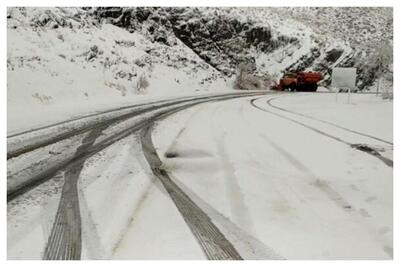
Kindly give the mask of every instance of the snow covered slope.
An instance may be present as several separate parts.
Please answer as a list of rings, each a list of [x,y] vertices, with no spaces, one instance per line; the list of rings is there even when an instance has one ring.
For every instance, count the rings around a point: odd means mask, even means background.
[[[224,81],[218,73],[178,40],[171,46],[152,42],[139,32],[131,33],[121,28],[105,23],[99,25],[87,11],[80,8],[8,8],[8,49],[7,53],[8,83],[8,132],[26,128],[27,115],[32,126],[42,123],[45,118],[48,122],[63,119],[67,116],[75,115],[135,101],[145,95],[156,96],[180,94],[198,91],[221,90],[226,88]]]

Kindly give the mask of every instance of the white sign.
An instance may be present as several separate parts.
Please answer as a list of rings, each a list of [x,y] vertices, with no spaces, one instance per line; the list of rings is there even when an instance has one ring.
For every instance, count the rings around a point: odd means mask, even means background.
[[[356,81],[356,68],[333,68],[331,85],[333,88],[342,89],[355,89]]]

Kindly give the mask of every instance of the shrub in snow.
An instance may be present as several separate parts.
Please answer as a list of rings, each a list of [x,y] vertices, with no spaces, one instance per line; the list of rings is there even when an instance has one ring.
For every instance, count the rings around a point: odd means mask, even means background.
[[[376,48],[370,53],[365,57],[365,59],[358,62],[358,66],[362,69],[364,74],[369,76],[364,78],[364,80],[368,79],[372,81],[376,80],[375,85],[371,84],[370,90],[376,91],[382,93],[382,97],[392,99],[393,83],[393,71],[392,67],[393,61],[393,47],[391,41],[384,42],[376,43]]]
[[[149,83],[145,75],[141,75],[138,79],[136,85],[136,92],[139,93],[146,93],[146,90],[149,85]]]
[[[235,89],[246,90],[261,90],[270,88],[271,85],[272,87],[273,81],[273,77],[267,73],[261,76],[255,74],[255,71],[251,71],[251,67],[247,64],[240,64],[239,67],[238,74],[234,82],[234,87]]]
[[[97,57],[99,55],[103,54],[103,51],[99,50],[97,45],[92,45],[94,46],[91,46],[89,51],[87,53],[86,57],[86,61],[90,61]]]

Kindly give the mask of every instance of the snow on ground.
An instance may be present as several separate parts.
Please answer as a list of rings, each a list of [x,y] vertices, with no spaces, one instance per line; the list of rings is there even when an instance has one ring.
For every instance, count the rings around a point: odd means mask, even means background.
[[[250,98],[245,98],[197,105],[171,116],[154,125],[153,141],[165,168],[181,189],[202,209],[245,259],[387,259],[392,257],[392,238],[393,234],[392,215],[392,169],[376,158],[292,122],[250,106]],[[82,259],[205,259],[203,252],[162,184],[154,177],[143,154],[138,136],[132,135],[108,147],[86,161],[78,183],[82,230]],[[56,179],[46,182],[25,195],[10,202],[8,206],[8,259],[40,259],[51,230],[64,177],[60,172]],[[361,116],[367,110],[374,110],[378,113],[391,108],[391,104],[373,96],[354,95],[352,100],[360,106],[334,102],[343,109],[336,109],[336,116],[329,116],[333,94],[303,94],[297,93],[289,96],[273,94],[267,97],[261,97],[253,103],[263,108],[273,110],[266,103],[268,99],[276,98],[272,103],[339,124],[351,123],[352,128],[361,131],[366,122],[392,124],[388,117]],[[320,129],[345,139],[341,132],[326,128]],[[352,123],[348,117],[350,111],[354,114]],[[325,105],[316,105],[318,101],[326,101]],[[309,124],[313,123],[303,118],[302,123]],[[313,127],[325,127],[316,123]],[[286,115],[298,119],[293,114]]]
[[[169,118],[159,124],[154,133],[154,141],[165,167],[178,182],[232,223],[282,257],[290,259],[386,259],[392,257],[392,170],[376,158],[278,117],[253,108],[248,101],[240,99],[223,103],[207,104],[189,114],[183,113]],[[365,117],[359,116],[352,125],[375,122],[380,117]],[[268,98],[262,98],[255,102],[262,105]],[[303,105],[312,104],[309,96],[308,101],[304,100]],[[171,158],[165,157],[166,153],[176,156]],[[369,105],[372,110],[376,105]],[[334,122],[340,123],[342,118]]]
[[[217,91],[229,89],[223,79],[217,77],[218,73],[178,40],[176,45],[172,46],[151,42],[144,36],[137,32],[132,33],[110,24],[97,25],[93,18],[87,17],[81,9],[57,8],[31,8],[27,9],[10,8],[8,12],[7,43],[7,109],[8,122],[7,129],[9,133],[16,132],[67,119],[71,117],[93,112],[152,98],[208,91]]]
[[[350,94],[350,103],[348,103],[348,96],[345,92],[337,95],[333,94],[317,94],[289,95],[286,97],[280,97],[270,103],[275,105],[292,111],[297,112],[323,120],[336,123],[347,128],[379,137],[393,142],[393,102],[388,100],[383,100],[373,94]]]
[[[82,221],[82,259],[175,259],[179,258],[192,259],[203,259],[204,255],[183,219],[167,193],[153,176],[143,155],[140,144],[135,135],[131,135],[98,153],[86,161],[78,184],[80,209]],[[52,179],[8,204],[8,259],[42,259],[46,243],[51,231],[54,218],[57,209],[64,176],[61,172],[56,179]]]
[[[248,100],[239,99],[196,106],[164,120],[155,127],[154,141],[165,167],[181,188],[207,213],[244,258],[331,259],[386,259],[392,257],[392,187],[393,170],[376,158],[296,124],[251,106]],[[29,13],[22,9],[8,9],[7,91],[8,134],[83,115],[136,103],[217,91],[228,91],[231,85],[191,50],[178,40],[175,46],[154,43],[138,32],[133,33],[106,23],[100,25],[79,9],[53,8],[32,8]],[[130,136],[108,147],[87,161],[82,171],[79,186],[82,221],[83,259],[204,259],[204,255],[180,214],[160,183],[153,177],[135,136]],[[392,142],[393,104],[371,95],[352,95],[348,105],[346,94],[339,94],[337,102],[334,94],[295,94],[272,100],[275,105],[384,139]],[[8,204],[8,259],[40,259],[51,230],[64,178],[61,174]],[[276,76],[283,69],[309,54],[320,45],[311,29],[295,23],[283,23],[280,15],[266,16],[272,12],[258,13],[259,23],[267,23],[278,33],[298,37],[300,44],[290,44],[269,55],[254,52],[257,66]],[[361,142],[385,149],[385,156],[393,157],[390,145],[355,135],[309,118],[277,110],[267,105],[268,98],[261,98],[254,103],[267,110],[295,119],[352,143]],[[326,51],[336,47],[344,50],[339,62],[351,52],[345,42],[326,40]],[[244,15],[233,8],[231,14]],[[32,160],[21,161],[21,168]]]
[[[26,196],[7,203],[7,259],[41,259],[47,239],[51,232],[53,226],[53,222],[56,214],[64,181],[63,175],[59,174],[55,178],[48,181],[30,191]]]
[[[134,135],[119,142],[103,152],[97,157],[90,160],[86,165],[82,173],[80,184],[81,193],[80,198],[82,205],[84,239],[83,240],[84,250],[83,259],[101,258],[106,259],[114,258],[119,259],[170,259],[182,256],[188,259],[193,258],[198,258],[202,256],[200,249],[184,222],[175,206],[162,187],[154,179],[145,160],[139,143]]]

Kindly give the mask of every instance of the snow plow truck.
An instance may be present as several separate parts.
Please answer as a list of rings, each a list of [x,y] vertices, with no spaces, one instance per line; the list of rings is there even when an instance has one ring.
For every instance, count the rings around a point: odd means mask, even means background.
[[[299,72],[295,73],[291,72],[285,73],[281,79],[280,78],[279,84],[273,87],[273,90],[282,91],[286,90],[293,91],[313,92],[317,91],[318,86],[318,82],[322,80],[323,76],[318,72],[313,72]]]

